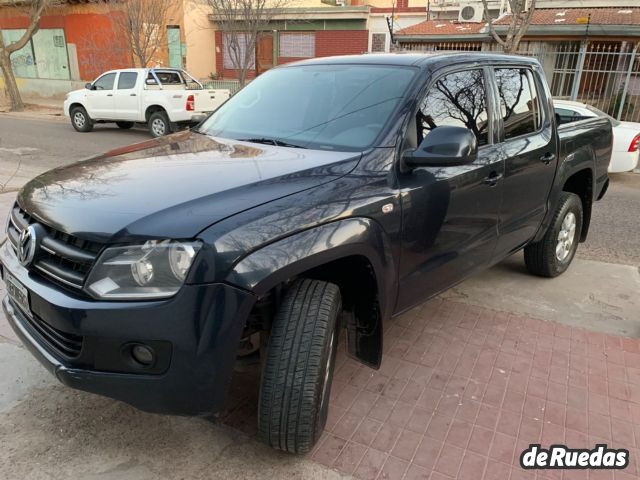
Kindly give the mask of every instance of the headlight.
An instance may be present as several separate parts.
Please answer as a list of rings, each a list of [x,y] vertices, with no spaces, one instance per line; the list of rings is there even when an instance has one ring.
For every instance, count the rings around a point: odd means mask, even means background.
[[[201,246],[201,242],[181,242],[169,240],[149,241],[141,245],[122,246],[106,248],[92,269],[86,284],[86,288],[91,295],[97,298],[108,299],[150,299],[165,298],[173,295],[177,292],[184,282],[195,257]]]

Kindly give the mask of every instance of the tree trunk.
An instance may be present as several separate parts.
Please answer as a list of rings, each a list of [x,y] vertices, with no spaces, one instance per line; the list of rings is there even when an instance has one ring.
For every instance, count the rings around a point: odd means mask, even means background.
[[[5,89],[10,102],[10,107],[11,111],[24,111],[24,104],[21,98],[12,68],[12,67],[9,55],[3,50],[0,53],[0,68],[2,72],[5,85]]]

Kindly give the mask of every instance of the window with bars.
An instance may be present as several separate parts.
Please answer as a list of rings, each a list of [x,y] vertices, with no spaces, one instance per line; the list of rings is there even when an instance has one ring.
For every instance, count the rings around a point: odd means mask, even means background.
[[[223,39],[224,48],[223,61],[223,67],[226,69],[238,69],[237,65],[238,63],[242,64],[247,47],[247,38],[246,34],[240,33],[225,33]],[[252,52],[250,65],[247,67],[251,69],[255,67],[255,52]]]
[[[279,56],[285,58],[310,58],[315,57],[315,34],[311,32],[304,33],[281,32],[279,39]]]
[[[371,39],[371,52],[376,53],[385,52],[386,40],[387,35],[384,33],[373,33]]]

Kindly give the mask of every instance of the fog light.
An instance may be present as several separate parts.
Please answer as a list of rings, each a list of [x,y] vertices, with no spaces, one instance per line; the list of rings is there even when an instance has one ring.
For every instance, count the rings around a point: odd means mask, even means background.
[[[134,345],[131,351],[131,355],[135,361],[144,366],[149,366],[153,364],[154,360],[154,354],[153,350],[149,347],[144,345]]]

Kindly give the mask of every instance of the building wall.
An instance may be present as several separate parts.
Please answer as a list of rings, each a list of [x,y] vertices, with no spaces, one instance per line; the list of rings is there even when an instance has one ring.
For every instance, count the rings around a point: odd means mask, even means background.
[[[368,46],[368,30],[344,30],[340,31],[328,30],[316,32],[316,57],[322,57],[336,55],[361,54],[367,52]]]
[[[337,55],[359,54],[366,53],[368,49],[369,35],[365,21],[331,21],[309,22],[292,24],[293,28],[285,30],[286,25],[274,25],[275,34],[274,45],[274,64],[277,65],[312,58],[311,56],[302,57],[280,56],[278,47],[279,43],[278,37],[282,34],[296,32],[314,34],[314,42],[313,57],[323,57]],[[215,31],[215,39],[216,71],[221,78],[237,78],[237,71],[224,67],[224,37],[221,31]],[[255,77],[256,71],[252,70],[248,72],[248,79]]]
[[[41,20],[40,29],[44,31],[51,29],[61,30],[63,36],[68,59],[67,66],[69,71],[66,80],[91,80],[105,69],[130,66],[131,62],[130,50],[122,39],[114,34],[113,16],[121,14],[116,11],[112,11],[103,4],[90,3],[78,5],[67,5],[48,10]],[[0,29],[4,30],[6,35],[10,35],[12,30],[20,30],[28,27],[29,22],[23,11],[18,8],[0,8]],[[49,63],[53,60],[41,54],[39,58],[35,58],[36,63]],[[50,67],[39,69],[49,73],[54,69]],[[49,76],[45,73],[44,77],[37,75],[44,79]],[[56,74],[56,80],[62,79]]]
[[[198,1],[190,0],[185,0],[184,9],[184,29],[186,52],[186,63],[185,68],[189,73],[197,78],[206,79],[209,75],[217,70],[216,63],[216,32],[214,27],[208,19],[210,8]]]

